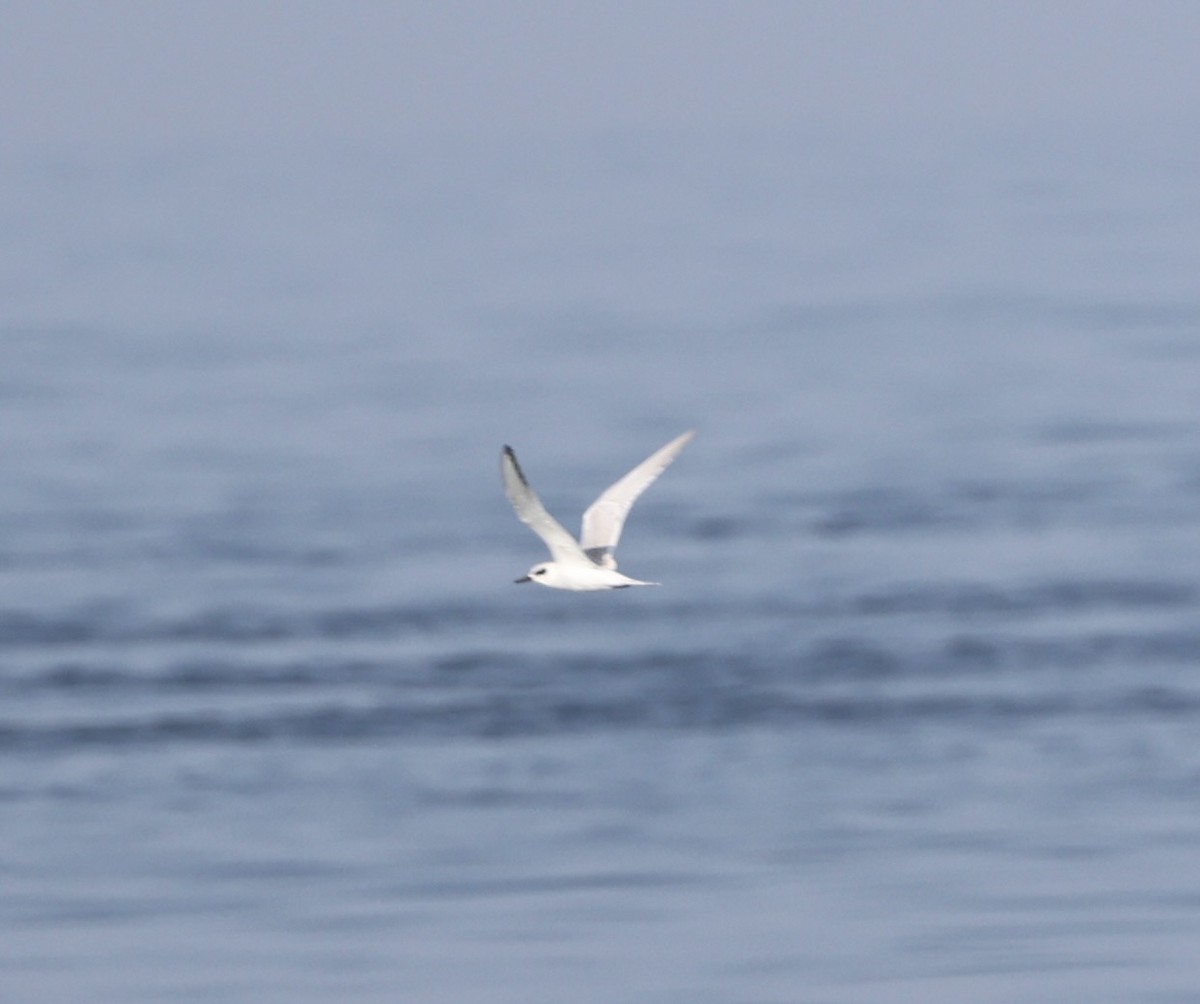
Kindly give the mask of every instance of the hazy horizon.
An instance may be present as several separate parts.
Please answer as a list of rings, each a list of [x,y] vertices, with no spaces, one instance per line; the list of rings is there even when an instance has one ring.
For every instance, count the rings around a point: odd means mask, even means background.
[[[0,121],[5,149],[80,141],[145,146],[189,140],[238,142],[341,137],[391,138],[514,130],[831,127],[857,132],[922,129],[933,123],[986,126],[1095,124],[1156,129],[1169,136],[1197,121],[1194,98],[1199,86],[1200,6],[1175,2],[1144,5],[1081,2],[992,4],[948,2],[730,5],[709,2],[575,3],[332,4],[270,0],[173,5],[121,0],[100,5],[53,0],[6,4],[6,29],[0,40]]]

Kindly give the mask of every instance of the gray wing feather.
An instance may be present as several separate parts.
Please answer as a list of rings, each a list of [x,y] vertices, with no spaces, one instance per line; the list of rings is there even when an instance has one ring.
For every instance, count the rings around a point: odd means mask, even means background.
[[[526,479],[510,446],[505,446],[501,455],[501,472],[506,494],[520,520],[529,527],[543,540],[555,561],[567,561],[588,562],[588,558],[576,540],[546,509]]]
[[[694,436],[694,430],[684,433],[661,448],[604,491],[601,495],[584,513],[580,543],[587,556],[604,567],[616,568],[616,562],[612,554],[618,543],[627,514],[635,501],[676,457]]]

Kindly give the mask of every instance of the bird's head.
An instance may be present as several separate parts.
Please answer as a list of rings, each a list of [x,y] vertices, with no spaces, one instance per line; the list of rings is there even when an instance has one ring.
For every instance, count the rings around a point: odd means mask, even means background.
[[[553,562],[543,562],[532,566],[526,575],[514,581],[517,583],[536,582],[543,585],[550,585],[554,581],[556,569]]]

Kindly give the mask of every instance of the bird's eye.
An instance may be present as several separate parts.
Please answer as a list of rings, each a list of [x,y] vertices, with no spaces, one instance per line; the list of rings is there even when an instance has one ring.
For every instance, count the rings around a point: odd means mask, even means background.
[[[544,569],[538,569],[532,574],[536,575],[541,576],[539,575],[544,575],[546,571],[546,569],[542,568]]]

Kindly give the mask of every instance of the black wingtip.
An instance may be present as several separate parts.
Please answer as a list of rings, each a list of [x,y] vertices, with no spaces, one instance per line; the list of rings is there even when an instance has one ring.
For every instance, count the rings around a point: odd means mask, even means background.
[[[511,446],[505,445],[502,451],[502,459],[507,458],[510,463],[513,470],[522,484],[528,487],[528,482]]]

